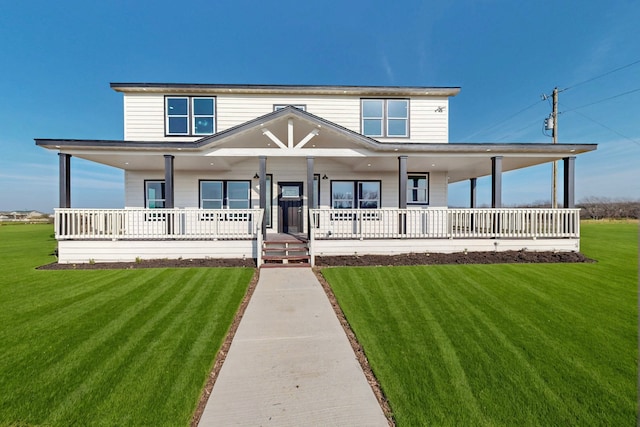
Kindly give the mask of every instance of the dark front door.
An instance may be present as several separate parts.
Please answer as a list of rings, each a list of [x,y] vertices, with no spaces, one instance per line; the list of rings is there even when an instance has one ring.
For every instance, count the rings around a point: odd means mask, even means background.
[[[303,184],[300,182],[279,182],[278,185],[279,190],[278,194],[279,214],[279,232],[288,233],[298,233],[303,232],[303,222],[302,218],[303,204],[302,194]]]

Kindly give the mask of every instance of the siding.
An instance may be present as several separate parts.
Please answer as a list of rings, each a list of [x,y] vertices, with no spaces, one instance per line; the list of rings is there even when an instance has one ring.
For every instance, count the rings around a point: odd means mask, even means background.
[[[318,96],[234,95],[221,94],[216,96],[217,100],[216,110],[217,132],[222,131],[273,111],[273,104],[305,104],[308,112],[340,125],[356,132],[360,132],[360,97],[354,96],[334,97]],[[160,94],[124,94],[124,134],[126,140],[138,140],[159,141],[163,140],[180,141],[193,141],[199,137],[166,137],[164,131],[164,96]],[[410,138],[380,138],[379,141],[388,142],[398,141],[433,142],[448,142],[448,97],[420,97],[410,99]],[[443,112],[435,111],[440,107],[444,107]]]
[[[182,171],[176,172],[174,179],[175,190],[174,195],[175,206],[181,208],[199,208],[199,180],[207,179],[216,180],[251,180],[252,196],[252,207],[259,207],[259,180],[252,178],[259,168],[258,159],[252,159],[234,164],[234,171]],[[314,167],[316,174],[327,175],[327,180],[320,179],[320,207],[330,207],[331,203],[330,182],[337,180],[381,180],[381,207],[398,207],[398,176],[396,171],[388,172],[360,172],[350,171],[344,164],[335,162],[330,159],[316,159]],[[266,172],[273,175],[273,206],[277,205],[277,182],[296,181],[303,182],[303,191],[305,198],[308,193],[306,182],[306,158],[268,158]],[[125,207],[144,207],[144,180],[164,180],[164,171],[125,171]],[[431,172],[429,185],[430,207],[447,207],[447,193],[446,172]],[[277,213],[274,208],[273,216],[275,224]]]

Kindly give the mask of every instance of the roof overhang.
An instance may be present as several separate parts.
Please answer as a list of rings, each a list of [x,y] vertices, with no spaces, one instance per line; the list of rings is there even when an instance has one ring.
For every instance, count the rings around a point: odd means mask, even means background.
[[[111,83],[110,86],[113,90],[124,93],[160,93],[164,94],[179,93],[256,94],[318,95],[342,95],[365,96],[455,96],[460,92],[460,87],[433,87],[411,86],[370,86],[326,85],[258,85],[236,84],[200,84],[178,83]]]
[[[366,171],[392,171],[398,168],[397,157],[407,156],[408,171],[423,172],[446,172],[450,183],[491,174],[491,157],[503,157],[503,170],[508,171],[549,162],[595,150],[597,144],[485,143],[411,143],[383,142],[367,137],[319,117],[292,107],[287,107],[207,137],[191,142],[36,139],[36,144],[41,147],[70,154],[77,157],[123,169],[138,170],[162,170],[164,155],[172,155],[176,157],[175,168],[195,170],[230,170],[234,164],[252,158],[257,160],[258,156],[275,157],[332,159],[355,172]]]

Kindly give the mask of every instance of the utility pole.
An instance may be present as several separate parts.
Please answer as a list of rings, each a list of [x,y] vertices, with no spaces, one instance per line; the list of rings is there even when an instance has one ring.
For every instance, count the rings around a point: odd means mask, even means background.
[[[553,109],[552,113],[553,121],[553,128],[552,132],[553,140],[553,144],[557,144],[558,120],[558,113],[557,109],[558,101],[558,89],[556,86],[553,91]],[[557,161],[554,161],[552,171],[552,208],[557,209],[557,170],[558,168]]]

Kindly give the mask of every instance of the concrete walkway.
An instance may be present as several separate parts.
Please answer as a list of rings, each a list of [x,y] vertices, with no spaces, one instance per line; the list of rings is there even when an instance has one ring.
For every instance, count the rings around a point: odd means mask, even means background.
[[[309,268],[275,268],[261,270],[258,284],[239,326],[200,422],[199,426],[228,426],[235,425],[258,426],[389,426],[368,383],[344,332],[320,284]]]

